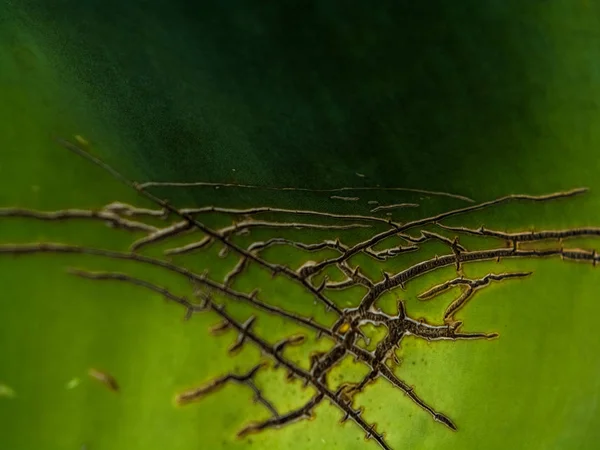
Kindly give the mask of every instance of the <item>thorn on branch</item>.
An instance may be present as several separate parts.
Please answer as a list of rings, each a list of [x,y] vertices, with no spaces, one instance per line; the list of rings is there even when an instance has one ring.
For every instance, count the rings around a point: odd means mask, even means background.
[[[228,350],[230,354],[238,352],[242,347],[246,340],[247,335],[256,320],[256,316],[252,316],[248,319],[241,325],[241,329],[239,330],[239,334],[235,342]]]
[[[214,335],[219,335],[231,329],[231,325],[226,321],[222,321],[217,324],[209,328],[209,332]]]
[[[286,346],[293,346],[300,345],[305,342],[306,337],[300,334],[298,335],[294,335],[284,339],[275,344],[273,348],[276,353],[282,352]]]
[[[265,400],[261,393],[253,383],[253,379],[260,369],[267,367],[267,364],[263,362],[253,367],[250,371],[241,375],[230,373],[212,380],[201,386],[184,392],[176,396],[176,404],[183,405],[200,400],[209,394],[213,393],[222,388],[229,382],[234,382],[239,384],[248,385],[254,391],[256,399],[265,405],[268,409],[277,414],[273,406]]]

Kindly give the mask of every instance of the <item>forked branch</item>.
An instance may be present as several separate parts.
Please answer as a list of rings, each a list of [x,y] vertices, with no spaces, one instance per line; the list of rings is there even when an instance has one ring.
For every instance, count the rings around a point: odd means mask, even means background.
[[[185,404],[199,400],[233,382],[251,388],[255,399],[269,411],[271,417],[250,423],[237,433],[239,437],[311,418],[317,405],[326,399],[341,412],[342,421],[351,420],[383,449],[392,449],[382,434],[363,418],[363,408],[354,408],[355,396],[376,380],[384,380],[405,395],[435,421],[455,431],[458,425],[449,416],[440,412],[416,394],[415,389],[395,374],[402,367],[396,353],[407,335],[433,342],[444,340],[454,341],[489,340],[499,336],[493,332],[463,332],[454,315],[465,307],[477,291],[495,282],[528,277],[532,272],[490,273],[474,280],[461,275],[464,266],[482,261],[558,257],[564,260],[588,262],[595,266],[600,258],[596,251],[563,247],[562,241],[569,238],[600,236],[600,228],[593,227],[508,233],[481,227],[477,229],[443,225],[443,220],[513,201],[543,202],[576,196],[587,191],[582,188],[540,196],[511,195],[403,223],[375,216],[277,208],[265,206],[243,209],[217,207],[177,208],[145,190],[151,187],[217,186],[259,189],[261,186],[205,183],[134,183],[108,165],[71,142],[60,140],[61,145],[103,169],[153,203],[156,209],[140,208],[116,201],[98,210],[67,209],[62,211],[43,212],[17,208],[0,209],[0,218],[14,217],[48,221],[91,220],[104,222],[113,227],[144,233],[124,252],[59,243],[0,244],[0,255],[30,255],[43,253],[85,255],[124,261],[161,269],[183,278],[194,292],[193,301],[158,284],[119,272],[92,272],[70,268],[70,274],[87,279],[125,282],[149,290],[182,307],[188,320],[196,313],[212,311],[221,321],[210,329],[214,335],[233,330],[237,336],[228,351],[233,355],[245,345],[254,346],[276,368],[285,369],[289,379],[297,379],[314,391],[312,398],[298,409],[280,413],[255,382],[256,374],[268,367],[263,361],[244,373],[228,373],[178,395],[177,404]],[[417,297],[422,300],[430,299],[454,287],[462,289],[460,295],[447,305],[442,320],[433,323],[409,316],[403,301],[398,298],[397,313],[390,315],[377,309],[377,302],[384,295],[406,287],[407,283],[423,275],[454,264],[460,276],[431,287]],[[255,264],[298,285],[335,315],[318,320],[287,310],[292,300],[274,301],[265,297],[263,286],[257,286],[249,294],[232,288],[247,275],[251,264]],[[216,243],[221,246],[220,257],[232,252],[237,258],[235,265],[219,280],[212,279],[207,272],[198,273],[180,264],[138,253],[145,246],[171,240],[189,233],[199,233],[198,240],[181,247],[171,246],[166,255],[183,254]],[[361,261],[364,271],[353,258],[360,253],[369,257],[372,263],[383,263],[407,253],[419,252],[428,241],[440,242],[449,249],[447,254],[422,259],[403,268],[380,267],[383,279],[376,281],[370,268]],[[302,326],[303,332],[292,331],[285,337],[273,343],[256,333],[257,311],[282,319],[285,324]],[[332,389],[327,376],[348,357],[369,369],[366,376]],[[311,333],[318,338],[323,336],[333,344],[329,350],[314,352],[309,356],[310,370],[286,357],[288,347],[309,344]],[[292,247],[312,253],[310,261],[304,260],[298,269],[270,261],[266,250],[274,246]],[[285,229],[314,229],[335,234],[318,242],[305,243],[276,234]],[[460,243],[458,237],[463,234],[506,241],[506,247],[471,250]],[[230,225],[215,230],[196,219],[204,214],[218,214],[235,217]],[[372,227],[369,238],[353,245],[343,235],[343,243],[337,232]],[[326,296],[324,292],[346,290],[349,298],[359,289],[360,297],[343,308]],[[241,302],[253,309],[244,322],[238,321],[226,311],[229,302]],[[254,228],[269,230],[275,235],[249,244],[240,237]],[[370,348],[369,325],[384,326],[385,335]],[[411,203],[392,203],[371,208],[372,213],[393,209],[419,206]],[[376,251],[376,246],[391,236],[407,244]],[[399,188],[394,190],[447,196],[473,202],[467,198],[452,194]],[[327,218],[332,224],[298,222],[294,216]],[[255,216],[268,213],[275,217],[287,213],[289,221],[256,220]],[[450,237],[424,229],[432,224],[455,235]],[[335,276],[323,272],[327,268],[341,272],[342,281],[330,281]],[[535,244],[545,240],[558,240],[561,244],[550,248]],[[313,190],[318,192],[338,192],[359,190],[355,188]],[[324,250],[334,251],[337,256],[326,258],[317,253]],[[312,189],[266,188],[279,191],[296,190],[308,192]],[[368,348],[358,344],[361,337]],[[158,218],[164,226],[155,226]],[[533,244],[525,248],[520,242]],[[408,234],[413,228],[419,234]],[[288,295],[278,288],[279,295]]]

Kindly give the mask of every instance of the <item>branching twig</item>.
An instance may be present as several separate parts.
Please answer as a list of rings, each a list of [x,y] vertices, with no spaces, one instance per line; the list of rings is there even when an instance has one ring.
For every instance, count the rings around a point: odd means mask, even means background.
[[[543,202],[556,199],[572,197],[587,192],[588,188],[578,188],[572,190],[539,196],[525,195],[511,195],[503,197],[471,206],[453,210],[433,216],[409,222],[395,229],[382,232],[365,241],[357,244],[351,248],[341,256],[323,261],[315,266],[311,269],[311,274],[315,274],[329,266],[346,260],[363,250],[372,247],[383,240],[389,237],[409,230],[413,228],[425,226],[451,217],[476,211],[500,204],[518,200],[526,200],[536,202]]]
[[[187,279],[223,294],[232,299],[245,302],[259,309],[277,316],[285,318],[311,329],[323,335],[334,337],[335,333],[311,319],[307,319],[261,301],[257,300],[258,290],[250,294],[246,294],[235,291],[207,278],[203,275],[199,275],[181,266],[176,265],[169,262],[146,256],[133,253],[126,253],[79,246],[53,243],[36,243],[32,244],[0,245],[0,254],[7,254],[18,255],[48,253],[67,254],[83,254],[92,255],[119,260],[129,260],[161,268],[180,275]],[[116,278],[127,276],[122,273]]]
[[[421,194],[449,197],[472,203],[475,201],[465,196],[453,194],[445,192],[406,188],[394,187],[347,187],[327,189],[315,189],[295,187],[281,187],[263,186],[233,183],[192,182],[187,183],[183,182],[146,182],[139,185],[143,189],[154,187],[181,187],[185,188],[196,187],[227,187],[253,189],[281,191],[322,192],[320,193],[354,191],[390,191],[409,192]]]
[[[256,401],[264,405],[275,417],[279,417],[279,414],[274,406],[268,401],[257,387],[253,380],[259,370],[266,367],[266,363],[262,363],[255,366],[245,374],[239,375],[231,373],[215,379],[202,386],[184,392],[176,396],[176,403],[182,405],[197,401],[203,398],[207,395],[220,389],[230,382],[238,383],[250,387],[254,393]]]
[[[600,228],[596,227],[589,227],[559,230],[532,231],[512,233],[508,233],[484,228],[483,226],[478,229],[472,229],[465,227],[454,227],[441,224],[436,224],[442,228],[451,231],[473,235],[493,237],[511,242],[531,242],[554,239],[559,240],[577,237],[596,236],[600,236]]]
[[[219,233],[213,230],[197,220],[191,215],[183,213],[165,201],[148,192],[139,184],[131,181],[107,164],[75,145],[59,138],[58,142],[66,148],[76,154],[83,157],[112,175],[116,179],[135,190],[149,200],[166,210],[192,224],[199,230],[212,238],[221,242],[226,246],[242,256],[244,256],[269,270],[275,275],[281,273],[304,286],[320,301],[326,306],[327,311],[332,310],[339,315],[343,315],[341,309],[313,287],[306,279],[300,276],[294,271],[284,266],[270,263],[249,252],[235,244],[229,241]]]
[[[460,277],[461,278],[456,278],[437,285],[418,295],[418,298],[422,300],[426,300],[431,298],[444,292],[452,287],[459,285],[467,285],[473,288],[481,287],[487,285],[492,281],[499,281],[512,278],[519,278],[526,277],[532,274],[532,272],[514,272],[512,273],[488,274],[482,278],[473,280]]]
[[[567,249],[560,248],[521,250],[523,249],[504,248],[496,249],[466,252],[461,254],[461,261],[465,263],[477,261],[492,260],[499,260],[503,258],[542,258],[546,257],[559,256],[563,259],[577,261],[589,261],[595,266],[600,259],[600,255],[597,254],[595,250]],[[403,286],[409,281],[419,276],[439,268],[454,264],[456,260],[455,254],[451,254],[433,258],[416,264],[376,284],[365,296],[361,301],[359,309],[366,310],[370,308],[380,295],[398,286]]]
[[[402,203],[398,204],[382,205],[376,207],[370,210],[372,211],[369,212],[374,213],[380,211],[395,209],[408,208],[412,208],[419,207],[420,205],[416,203]]]
[[[192,302],[159,285],[126,274],[114,272],[91,272],[72,268],[69,273],[88,279],[126,282],[150,290],[183,307],[186,319],[200,311],[213,311],[221,320],[210,332],[236,331],[237,338],[229,350],[233,354],[247,344],[259,349],[262,355],[287,372],[289,380],[296,378],[316,391],[311,400],[298,409],[280,414],[254,382],[255,375],[265,364],[261,363],[245,374],[229,373],[195,389],[179,394],[176,402],[183,404],[196,400],[232,382],[245,385],[252,389],[255,397],[272,415],[265,420],[252,422],[238,433],[240,437],[267,429],[280,427],[298,420],[311,417],[317,405],[327,398],[343,415],[342,421],[352,419],[368,438],[374,438],[383,449],[391,449],[382,434],[362,418],[362,409],[353,406],[355,396],[376,379],[382,378],[401,391],[435,420],[456,431],[457,425],[447,416],[437,411],[416,394],[414,388],[396,376],[393,368],[401,364],[396,353],[406,335],[429,341],[494,339],[497,333],[459,331],[463,323],[454,320],[454,316],[478,290],[496,281],[527,277],[531,272],[491,273],[479,279],[456,278],[437,285],[418,295],[422,300],[431,298],[455,286],[463,288],[461,294],[447,306],[441,326],[408,316],[403,300],[398,300],[398,314],[390,315],[376,309],[378,299],[422,275],[454,264],[461,275],[462,264],[506,258],[540,258],[558,256],[565,260],[586,261],[596,265],[600,257],[595,250],[563,249],[561,240],[574,237],[600,236],[600,229],[595,227],[510,233],[481,228],[477,229],[448,226],[439,223],[448,218],[516,200],[540,202],[579,195],[587,189],[578,189],[541,196],[511,195],[401,224],[379,217],[266,207],[244,209],[209,207],[180,209],[148,192],[146,188],[158,186],[216,186],[260,189],[326,192],[332,193],[357,190],[376,190],[380,188],[350,188],[328,189],[280,188],[248,185],[205,183],[134,183],[107,164],[70,142],[58,140],[63,146],[98,166],[155,204],[160,209],[144,209],[115,201],[98,211],[71,209],[49,213],[16,208],[0,209],[0,217],[17,217],[57,221],[72,219],[90,219],[103,221],[112,226],[147,234],[132,244],[130,253],[56,243],[0,245],[0,254],[18,255],[44,253],[84,254],[145,264],[177,274],[191,283],[200,302]],[[313,319],[296,314],[259,297],[258,287],[249,294],[237,291],[231,287],[252,262],[267,270],[274,276],[280,274],[303,287],[328,309],[336,312],[338,318],[332,326],[326,326]],[[309,334],[292,334],[272,344],[257,334],[253,327],[258,316],[250,315],[243,324],[227,313],[226,306],[213,301],[213,294],[218,294],[303,327],[334,342],[330,351],[311,353],[309,372],[285,356],[287,347],[304,344]],[[168,249],[166,254],[181,254],[217,243],[222,245],[220,257],[230,251],[236,254],[238,263],[218,282],[176,263],[142,255],[133,251],[190,232],[204,235],[186,246]],[[309,244],[277,236],[243,247],[235,242],[237,237],[253,228],[282,229],[314,229],[329,231],[371,227],[366,222],[385,224],[390,228],[349,247],[336,238]],[[439,241],[450,248],[452,253],[420,261],[394,273],[382,267],[383,280],[376,282],[367,277],[350,258],[360,253],[381,262],[404,253],[418,251],[423,243],[432,240]],[[332,249],[339,253],[336,257],[316,261],[305,261],[297,270],[266,260],[261,252],[275,245],[284,245],[311,252]],[[356,382],[343,384],[334,392],[328,386],[328,376],[347,356],[368,367],[368,375]],[[427,225],[436,225],[447,231],[500,239],[509,243],[507,247],[470,251],[459,243],[457,235],[453,239],[424,229]],[[347,224],[321,224],[254,220],[251,216],[268,213],[321,217],[354,222]],[[348,308],[340,308],[322,293],[326,290],[340,290],[352,287],[366,289],[360,301]],[[195,218],[205,212],[244,216],[244,220],[219,229],[210,228]],[[368,346],[370,341],[362,329],[368,325],[383,326],[386,332],[371,351],[356,344],[360,337]],[[316,283],[314,277],[329,266],[336,266],[347,278],[333,283],[324,275]],[[519,242],[537,242],[550,239],[560,240],[560,248],[524,248],[517,246]],[[175,218],[174,222],[160,228],[124,217]],[[389,237],[400,238],[409,244],[375,251],[375,246]],[[409,202],[374,207],[371,212],[418,206]],[[471,200],[454,194],[398,188],[388,190],[417,192]],[[405,233],[415,227],[421,233],[417,238]]]
[[[344,220],[355,220],[370,221],[379,223],[390,224],[389,219],[373,216],[341,214],[309,210],[300,210],[280,208],[270,207],[260,207],[244,209],[228,208],[211,206],[199,208],[185,208],[180,211],[194,215],[206,213],[220,213],[234,215],[250,216],[265,213],[280,213],[294,215],[303,215],[319,217],[325,217]]]
[[[313,409],[323,400],[325,394],[319,393],[302,407],[280,416],[276,416],[260,422],[252,422],[238,432],[237,437],[242,438],[250,434],[260,432],[270,428],[274,428],[276,429],[299,420],[312,418]]]
[[[30,218],[47,221],[61,221],[75,219],[102,220],[112,227],[133,231],[140,231],[152,233],[157,231],[156,227],[140,222],[124,219],[115,213],[105,209],[97,211],[91,210],[69,209],[65,210],[45,212],[19,208],[0,208],[0,217]]]
[[[217,231],[223,238],[227,238],[236,232],[253,228],[303,229],[330,230],[349,230],[359,228],[370,228],[370,225],[359,224],[337,225],[310,224],[306,223],[265,222],[264,221],[245,221],[221,229]],[[184,246],[167,250],[164,254],[171,255],[179,255],[189,253],[204,247],[213,239],[206,237],[200,241],[188,244]],[[193,228],[193,225],[182,223],[186,226],[176,233]]]
[[[533,272],[512,272],[514,273],[488,274],[482,278],[474,280],[460,278],[456,278],[436,286],[418,296],[419,299],[428,299],[445,291],[453,286],[466,285],[466,288],[457,299],[452,302],[447,308],[444,314],[444,321],[447,323],[454,323],[453,317],[460,309],[464,307],[469,299],[474,295],[476,291],[490,284],[491,281],[500,281],[513,278],[520,278],[529,276]]]

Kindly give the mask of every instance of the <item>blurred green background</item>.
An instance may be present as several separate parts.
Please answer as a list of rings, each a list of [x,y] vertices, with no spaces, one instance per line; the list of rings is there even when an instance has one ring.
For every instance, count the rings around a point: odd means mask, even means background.
[[[588,196],[546,205],[508,205],[451,222],[511,230],[600,224],[598,182],[600,131],[600,3],[593,1],[482,1],[378,2],[291,1],[268,5],[250,1],[189,2],[185,1],[21,1],[3,2],[0,11],[0,205],[46,209],[98,207],[115,200],[146,204],[106,175],[53,144],[52,137],[82,135],[91,142],[93,151],[135,179],[220,181],[325,188],[344,186],[399,186],[456,192],[482,201],[513,192],[538,194],[580,186],[592,188]],[[183,291],[183,283],[160,272],[86,258],[46,256],[0,259],[0,382],[15,390],[14,398],[0,397],[0,446],[4,449],[184,449],[352,449],[375,448],[353,424],[336,425],[341,415],[326,403],[318,407],[316,419],[237,441],[234,433],[253,418],[267,416],[245,388],[233,385],[195,405],[178,409],[171,404],[174,393],[235,368],[249,368],[259,357],[251,347],[233,359],[225,353],[234,336],[212,338],[206,330],[216,319],[208,314],[182,324],[182,312],[157,296],[129,286],[94,283],[68,277],[66,266],[125,269]],[[599,441],[600,339],[595,332],[600,309],[596,296],[600,275],[589,266],[550,260],[493,263],[467,269],[469,275],[516,269],[535,270],[534,277],[486,288],[461,315],[469,331],[499,331],[501,339],[485,342],[404,342],[399,376],[415,386],[419,394],[458,423],[459,432],[450,433],[398,393],[379,382],[358,399],[394,448],[451,449],[596,449]],[[276,206],[366,213],[366,200],[420,202],[421,209],[394,213],[397,221],[463,205],[460,201],[402,193],[361,194],[360,203],[336,203],[323,194],[197,189],[183,193],[167,189],[159,193],[185,205]],[[131,240],[127,234],[96,224],[53,224],[4,218],[0,223],[1,243],[53,240],[124,249]],[[450,269],[418,279],[404,293],[410,315],[439,319],[450,296],[420,304],[414,295],[453,275]],[[258,379],[281,408],[299,404],[304,393],[277,372]],[[306,296],[269,280],[268,297],[307,313]],[[105,368],[117,378],[123,391],[116,396],[86,379],[90,366]],[[261,315],[256,331],[273,340],[295,329]],[[210,264],[212,274],[227,270],[214,254],[184,260],[198,269]],[[245,277],[246,286],[264,285],[263,274],[256,270]],[[272,256],[300,263],[298,253],[278,251]],[[423,256],[412,255],[394,262],[396,271]],[[318,233],[295,233],[309,243],[323,238]],[[344,305],[358,300],[349,295],[337,298]],[[342,376],[361,374],[349,364]],[[73,377],[82,379],[78,387],[66,389]],[[431,244],[427,254],[447,251]],[[243,319],[248,310],[231,307]]]

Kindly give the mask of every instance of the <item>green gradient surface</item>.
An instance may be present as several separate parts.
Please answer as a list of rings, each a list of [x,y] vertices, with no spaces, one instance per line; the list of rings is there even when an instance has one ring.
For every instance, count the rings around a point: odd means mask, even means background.
[[[147,205],[104,174],[55,145],[51,137],[81,135],[92,141],[94,151],[134,178],[223,181],[318,187],[375,185],[447,190],[483,200],[510,193],[542,193],[579,186],[591,187],[588,196],[544,205],[508,205],[450,222],[454,224],[515,229],[600,225],[599,145],[600,141],[600,8],[596,2],[433,2],[418,6],[333,6],[333,2],[290,2],[288,6],[258,8],[250,2],[220,2],[220,6],[189,7],[187,2],[59,2],[0,6],[0,205],[46,209],[98,207],[115,200]],[[128,270],[185,293],[185,281],[154,270],[89,258],[48,256],[0,259],[0,381],[16,390],[15,398],[0,398],[0,448],[11,450],[122,449],[375,449],[353,424],[338,425],[341,414],[325,403],[317,408],[315,419],[241,440],[233,438],[244,423],[267,414],[243,387],[231,386],[195,405],[179,409],[171,404],[174,393],[230,370],[251,367],[260,355],[250,347],[234,358],[226,355],[234,334],[214,338],[206,331],[217,319],[208,313],[183,324],[181,311],[154,295],[129,286],[94,283],[68,277],[65,267]],[[470,276],[505,270],[534,270],[533,277],[487,288],[459,315],[468,331],[499,331],[500,338],[494,341],[429,343],[405,339],[399,373],[423,397],[458,423],[455,434],[435,423],[397,391],[379,383],[357,399],[394,448],[445,449],[596,449],[599,441],[600,339],[595,331],[600,309],[597,298],[600,275],[588,265],[549,260],[489,263],[467,268]],[[261,204],[366,213],[365,202],[336,204],[327,195],[202,189],[181,196],[165,189],[159,192],[187,205],[257,206]],[[1,243],[52,240],[125,249],[131,237],[98,224],[53,224],[3,218],[0,222]],[[450,268],[416,280],[403,292],[410,315],[439,318],[451,296],[418,303],[416,294],[454,275]],[[298,406],[307,394],[277,371],[258,380],[281,408]],[[458,201],[387,192],[371,198],[383,201],[419,201],[422,208],[393,216],[401,221],[463,204]],[[270,283],[264,297],[303,313],[322,314],[305,295],[281,282]],[[103,368],[117,377],[123,391],[117,396],[86,378],[90,366]],[[274,340],[297,330],[260,314],[256,331]],[[210,264],[212,274],[227,271],[213,255],[181,259],[197,269]],[[244,278],[244,287],[263,285],[268,276],[256,269]],[[274,260],[300,264],[299,253],[273,252]],[[397,271],[422,257],[410,254],[394,263]],[[318,233],[296,233],[308,242],[323,239]],[[248,317],[248,308],[230,307],[238,318]],[[361,374],[353,369],[336,373],[334,379]],[[352,294],[336,297],[341,304],[358,301]],[[393,296],[387,296],[380,305],[392,312]],[[83,382],[72,390],[65,387],[76,376]],[[431,255],[445,250],[432,244],[425,249]],[[377,265],[364,268],[380,278]],[[300,349],[293,357],[307,359]]]

